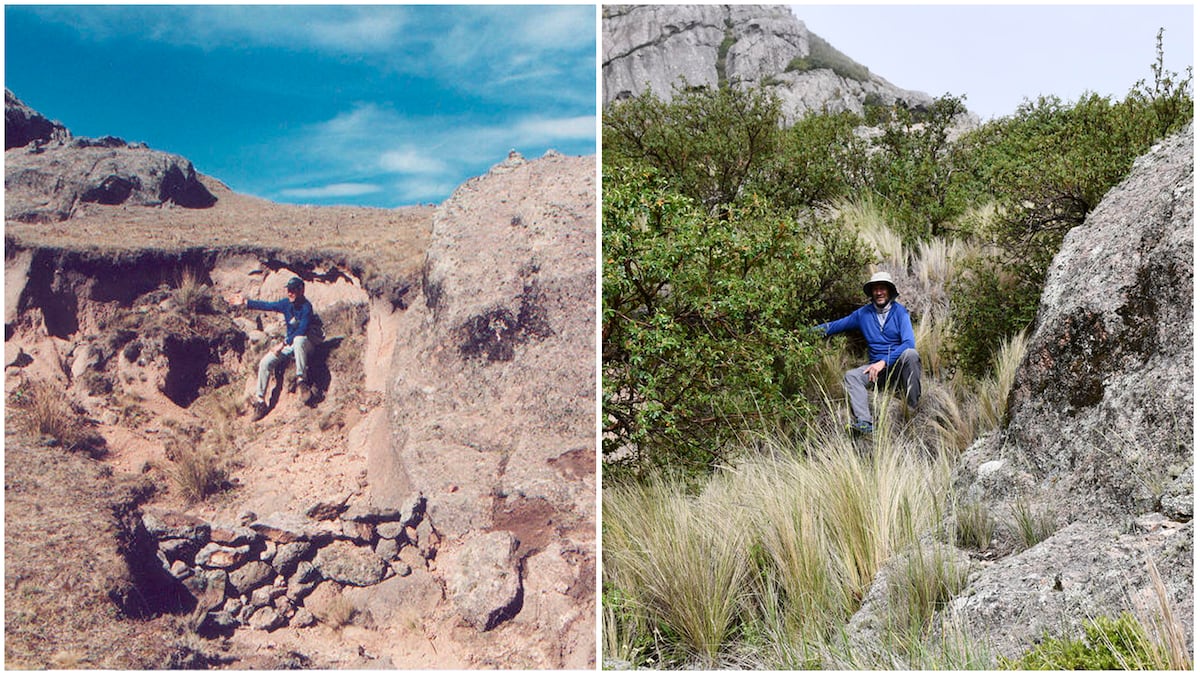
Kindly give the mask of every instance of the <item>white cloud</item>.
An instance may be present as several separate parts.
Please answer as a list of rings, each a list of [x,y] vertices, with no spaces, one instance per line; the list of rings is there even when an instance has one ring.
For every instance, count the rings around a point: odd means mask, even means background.
[[[315,49],[357,54],[387,51],[394,47],[408,22],[407,8],[394,6],[254,6],[244,5],[172,6],[135,6],[49,7],[40,9],[42,17],[74,27],[81,35],[100,40],[138,38],[169,44],[209,49],[221,47],[272,46],[294,49]]]
[[[279,191],[282,196],[300,199],[323,199],[360,196],[380,192],[381,188],[376,185],[361,183],[336,183],[324,186],[309,188],[294,188],[286,189]]]
[[[596,116],[592,115],[563,118],[530,118],[517,123],[516,128],[520,137],[547,141],[554,140],[582,140],[595,137],[596,131]]]
[[[439,203],[445,200],[459,185],[462,181],[454,180],[443,180],[405,179],[395,184],[395,193],[402,203],[413,204],[420,202],[430,202]]]
[[[408,147],[383,152],[379,159],[379,166],[386,171],[391,172],[409,174],[441,174],[446,172],[448,167],[442,159],[424,152]]]

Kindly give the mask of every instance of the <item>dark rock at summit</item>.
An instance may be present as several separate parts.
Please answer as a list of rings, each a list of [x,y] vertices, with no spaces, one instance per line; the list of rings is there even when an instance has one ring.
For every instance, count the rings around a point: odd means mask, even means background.
[[[191,162],[181,156],[149,149],[143,144],[131,144],[111,136],[95,139],[72,136],[66,128],[35,112],[6,90],[5,219],[27,222],[56,222],[65,220],[91,205],[204,208],[211,206],[218,200],[201,181]]]
[[[27,106],[10,91],[5,89],[6,112],[5,117],[5,150],[25,146],[36,141],[43,143],[52,141],[69,139],[70,133],[64,126],[50,120]]]

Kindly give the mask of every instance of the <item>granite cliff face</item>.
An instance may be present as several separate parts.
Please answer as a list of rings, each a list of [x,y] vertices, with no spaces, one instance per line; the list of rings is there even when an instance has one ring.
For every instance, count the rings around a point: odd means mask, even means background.
[[[661,99],[671,98],[673,88],[681,86],[716,86],[723,81],[738,87],[762,85],[780,97],[788,123],[805,113],[825,109],[834,112],[847,110],[862,114],[865,102],[919,108],[932,102],[930,95],[898,87],[841,57],[856,72],[851,78],[819,65],[812,56],[836,52],[818,36],[811,33],[786,5],[612,5],[603,9],[603,66],[604,100],[606,104],[643,93],[647,88]]]

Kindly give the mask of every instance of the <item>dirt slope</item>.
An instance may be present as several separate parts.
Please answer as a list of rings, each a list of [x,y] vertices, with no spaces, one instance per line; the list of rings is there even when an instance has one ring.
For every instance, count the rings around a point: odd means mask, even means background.
[[[324,579],[310,595],[286,606],[289,624],[268,629],[245,626],[202,637],[195,630],[216,615],[195,609],[195,600],[160,597],[137,611],[112,599],[146,590],[136,570],[156,554],[140,518],[147,512],[177,514],[232,531],[284,514],[324,528],[318,545],[384,544],[384,525],[364,515],[372,488],[367,461],[385,415],[389,366],[404,347],[395,330],[413,303],[424,303],[421,286],[435,208],[422,206],[394,210],[284,206],[233,193],[213,179],[200,177],[218,201],[208,209],[86,204],[58,223],[6,222],[5,362],[9,445],[23,450],[6,456],[6,657],[13,666],[137,668],[191,665],[242,668],[343,668],[588,667],[594,658],[594,582],[594,549],[594,513],[573,514],[569,551],[543,524],[508,521],[521,540],[513,563],[527,586],[520,612],[485,631],[472,626],[445,590],[449,565],[460,548],[418,513],[396,540],[401,551],[378,553],[389,561],[384,582],[366,587]],[[289,365],[264,420],[252,422],[245,406],[258,360],[282,326],[276,315],[231,308],[221,298],[232,290],[263,300],[281,298],[283,285],[292,275],[304,277],[328,338],[313,370],[317,393],[307,402],[288,388]],[[114,513],[110,525],[70,542],[71,555],[61,555],[43,525],[79,512]],[[586,175],[590,186],[583,195],[571,178],[569,201],[594,214],[593,159],[573,164],[571,176]],[[88,574],[95,582],[51,593],[17,592],[29,578],[78,579]],[[55,492],[23,486],[78,482],[76,464],[87,467],[95,487],[59,499]],[[39,394],[69,425],[46,432],[33,427]],[[581,492],[565,501],[591,507],[592,482],[576,479]],[[570,632],[537,632],[571,611]],[[160,576],[172,561],[159,549],[151,567]],[[230,591],[219,611],[251,600]],[[102,624],[107,631],[71,631],[70,626]],[[258,538],[255,545],[272,552],[283,544]],[[543,548],[555,551],[555,559],[528,557]],[[109,494],[130,481],[139,488]],[[49,622],[76,617],[51,631]]]

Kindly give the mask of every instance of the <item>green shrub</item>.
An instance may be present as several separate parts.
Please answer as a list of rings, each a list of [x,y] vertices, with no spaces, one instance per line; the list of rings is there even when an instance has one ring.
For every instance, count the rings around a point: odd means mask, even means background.
[[[691,199],[673,191],[656,170],[604,168],[603,243],[604,270],[603,297],[604,454],[607,459],[622,457],[633,467],[703,471],[723,461],[726,443],[746,428],[766,428],[786,417],[805,416],[804,372],[816,360],[816,335],[808,328],[818,323],[830,289],[844,286],[848,270],[860,270],[866,261],[853,233],[822,221],[801,222],[757,200],[727,208],[720,218],[709,215]]]
[[[614,172],[626,171],[631,164],[655,167],[676,191],[690,198],[711,214],[743,197],[745,187],[766,168],[779,146],[781,112],[778,98],[761,89],[745,90],[722,87],[678,90],[671,101],[664,102],[647,92],[638,97],[612,105],[603,116],[604,165]]]
[[[936,100],[919,118],[907,109],[897,108],[894,116],[883,124],[883,134],[874,141],[874,152],[870,154],[867,188],[890,210],[896,228],[910,247],[929,237],[945,235],[949,223],[964,213],[979,188],[961,166],[964,160],[953,150],[950,133],[959,115],[967,111],[962,98],[947,95]]]
[[[968,135],[961,144],[961,164],[997,203],[996,215],[979,234],[994,245],[994,254],[976,261],[955,280],[953,312],[958,326],[957,349],[962,368],[973,376],[985,373],[994,352],[1006,339],[1033,322],[1047,269],[1068,230],[1081,224],[1108,191],[1127,175],[1134,161],[1167,133],[1181,128],[1192,119],[1191,74],[1182,80],[1162,70],[1160,33],[1159,62],[1154,66],[1155,84],[1139,83],[1122,102],[1088,93],[1071,105],[1055,97],[1041,97],[1036,101],[1026,101],[1013,115],[995,120]]]
[[[826,41],[818,36],[810,33],[810,52],[807,56],[794,58],[785,69],[785,72],[797,71],[802,72],[820,69],[830,69],[836,74],[844,78],[864,83],[870,79],[870,72],[868,68],[859,64],[835,48]]]
[[[1131,614],[1123,613],[1115,619],[1103,616],[1084,622],[1084,636],[1080,638],[1052,638],[1047,635],[1040,644],[1015,660],[999,657],[1000,668],[1018,670],[1156,670],[1165,659],[1160,648],[1151,641],[1142,625]]]
[[[849,198],[865,183],[869,143],[854,133],[863,120],[850,112],[805,115],[781,134],[777,150],[765,163],[763,172],[752,177],[748,190],[782,207],[814,207],[826,204],[840,198]]]

